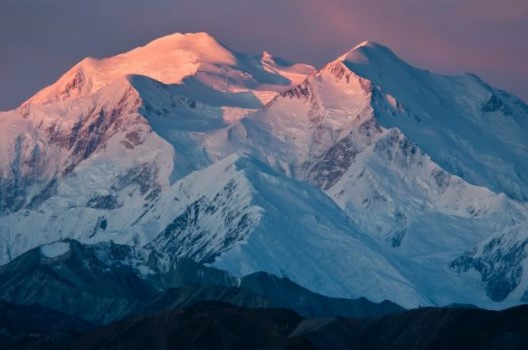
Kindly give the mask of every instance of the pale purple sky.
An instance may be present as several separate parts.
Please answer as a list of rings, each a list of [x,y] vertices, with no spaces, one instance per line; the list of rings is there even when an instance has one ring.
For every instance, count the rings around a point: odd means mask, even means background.
[[[474,72],[493,85],[513,92],[528,102],[528,0],[256,0],[0,0],[0,110],[13,108],[44,86],[50,84],[74,64],[86,56],[106,57],[134,48],[160,36],[176,32],[207,31],[233,50],[242,52],[259,53],[266,50],[277,56],[320,66],[364,40],[375,41],[390,47],[401,57],[414,65],[442,73]]]

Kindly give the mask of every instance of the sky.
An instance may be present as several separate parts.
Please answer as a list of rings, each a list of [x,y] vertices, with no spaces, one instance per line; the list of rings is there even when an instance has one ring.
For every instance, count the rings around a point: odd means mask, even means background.
[[[401,58],[418,67],[445,74],[475,73],[492,85],[507,90],[528,101],[528,0],[219,0],[0,0],[0,110],[14,108],[43,87],[50,84],[77,62],[86,57],[108,57],[142,45],[158,37],[177,32],[207,32],[235,51],[258,54],[265,50],[275,55],[292,61],[308,63],[319,67],[365,40],[374,41],[390,47]]]

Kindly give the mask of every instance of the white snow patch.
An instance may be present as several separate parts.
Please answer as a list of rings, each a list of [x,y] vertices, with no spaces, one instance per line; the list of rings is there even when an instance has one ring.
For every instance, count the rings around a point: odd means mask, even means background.
[[[154,275],[155,273],[153,270],[148,267],[144,265],[139,265],[135,267],[136,269],[140,274],[140,275],[145,277],[149,275]]]
[[[40,249],[42,255],[48,258],[55,258],[63,255],[69,252],[70,248],[70,243],[68,242],[55,242],[50,244],[42,246]]]

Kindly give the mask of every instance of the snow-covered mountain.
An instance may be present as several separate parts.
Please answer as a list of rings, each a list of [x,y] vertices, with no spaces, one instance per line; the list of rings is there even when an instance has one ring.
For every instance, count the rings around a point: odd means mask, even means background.
[[[335,297],[366,297],[374,301],[389,299],[407,307],[467,302],[496,309],[526,301],[527,281],[524,229],[528,220],[528,163],[524,157],[528,148],[528,106],[514,96],[491,87],[473,75],[441,76],[409,66],[382,45],[364,42],[317,71],[308,65],[290,63],[267,54],[254,56],[233,52],[205,33],[166,36],[133,51],[102,60],[86,59],[14,111],[0,113],[0,262],[6,263],[31,248],[69,237],[91,243],[108,241],[157,249],[175,257],[189,258],[242,276],[259,271],[285,276],[311,290]]]
[[[87,58],[76,65],[52,85],[44,89],[27,101],[24,105],[48,104],[92,95],[99,90],[128,75],[137,75],[146,76],[167,85],[174,84],[180,85],[180,89],[189,95],[217,94],[218,97],[231,95],[246,103],[256,107],[272,98],[275,92],[281,92],[285,85],[299,83],[305,76],[313,71],[312,66],[300,64],[290,64],[281,59],[276,59],[267,52],[254,56],[238,53],[230,50],[206,33],[182,34],[177,33],[155,40],[144,46],[114,57],[100,60]],[[215,99],[208,99],[209,103],[213,104]]]

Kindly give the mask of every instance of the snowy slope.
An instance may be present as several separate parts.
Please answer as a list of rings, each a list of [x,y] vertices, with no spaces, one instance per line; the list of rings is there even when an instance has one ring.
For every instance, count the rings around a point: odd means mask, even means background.
[[[357,298],[368,294],[373,301],[383,301],[389,296],[403,306],[413,307],[430,302],[412,287],[412,283],[405,279],[377,249],[376,245],[358,231],[343,212],[316,187],[279,175],[265,165],[247,156],[235,154],[200,171],[191,174],[176,182],[148,207],[140,210],[125,206],[108,211],[101,208],[62,208],[64,214],[57,218],[52,210],[44,206],[37,212],[24,212],[4,219],[8,226],[23,225],[41,234],[19,240],[13,235],[3,235],[2,247],[15,256],[32,246],[59,239],[66,232],[72,232],[68,236],[87,242],[112,241],[134,245],[143,245],[167,253],[176,258],[189,258],[240,276],[262,271],[290,278],[294,282],[325,295]],[[45,246],[45,253],[52,254],[63,247]]]
[[[55,83],[33,96],[26,104],[47,104],[76,98],[89,96],[118,79],[131,74],[147,76],[165,84],[183,84],[185,79],[194,80],[214,90],[245,95],[249,99],[253,98],[255,104],[262,101],[266,101],[285,86],[298,83],[314,69],[310,66],[301,64],[293,65],[281,60],[277,63],[270,54],[265,52],[260,56],[252,56],[233,52],[206,33],[181,34],[177,33],[153,41],[144,46],[116,56],[102,60],[87,58],[76,65]]]
[[[496,309],[522,302],[527,277],[522,229],[528,220],[526,163],[524,156],[528,147],[528,107],[516,97],[490,87],[472,75],[450,77],[437,75],[407,65],[384,46],[365,42],[316,71],[307,65],[290,64],[265,53],[253,56],[233,52],[205,33],[167,36],[124,54],[102,60],[86,59],[16,110],[0,114],[0,260],[6,263],[30,248],[69,237],[90,243],[108,241],[157,249],[177,257],[184,257],[207,263],[240,276],[260,270],[287,277],[311,290],[331,296],[366,297],[377,302],[387,298],[405,306],[471,303]],[[488,244],[500,236],[500,253],[489,253]],[[493,289],[504,282],[509,285],[497,296]]]
[[[57,82],[42,90],[16,110],[0,114],[0,135],[3,141],[0,145],[0,212],[14,212],[25,207],[33,207],[57,191],[58,179],[72,171],[80,163],[96,153],[105,153],[105,157],[113,161],[118,157],[125,163],[145,157],[128,155],[146,142],[151,147],[141,147],[141,152],[174,154],[172,162],[177,163],[173,177],[179,178],[210,163],[205,159],[190,165],[187,158],[194,158],[188,151],[196,148],[187,132],[190,128],[199,134],[205,130],[222,127],[245,116],[260,107],[279,92],[300,81],[313,71],[312,67],[300,64],[290,64],[265,53],[261,56],[253,56],[232,52],[205,33],[176,34],[158,39],[145,46],[117,56],[101,60],[85,59],[60,78]],[[150,134],[152,128],[173,143],[174,151],[165,149],[164,141]],[[172,168],[171,161],[158,161],[153,153],[147,160]],[[146,121],[142,115],[150,115],[152,120]]]
[[[399,129],[393,126],[389,128],[382,124],[384,115],[377,110],[379,93],[373,83],[350,70],[340,58],[326,66],[297,87],[277,96],[264,110],[209,136],[206,141],[213,157],[220,157],[236,149],[243,149],[287,174],[307,181],[322,188],[349,216],[358,227],[381,245],[420,290],[437,304],[447,304],[454,301],[487,305],[487,296],[482,292],[479,276],[462,280],[449,269],[449,264],[465,250],[493,234],[525,221],[527,217],[527,206],[503,193],[494,192],[484,186],[476,186],[439,165],[417,144]],[[447,286],[435,276],[445,276],[455,288]]]
[[[393,246],[411,248],[413,253],[431,253],[432,248],[441,251],[474,243],[493,232],[526,220],[526,205],[484,186],[475,186],[436,163],[420,146],[398,128],[383,126],[376,107],[378,93],[373,83],[357,75],[339,59],[305,80],[301,85],[278,96],[263,110],[246,118],[240,122],[212,134],[205,141],[213,157],[220,157],[236,149],[243,149],[288,174],[314,184],[321,188],[341,206],[362,229]],[[445,226],[431,227],[430,221],[448,222],[459,230],[443,241],[437,238],[444,236]],[[432,242],[408,247],[413,241],[403,239],[407,233]]]
[[[528,200],[528,163],[525,156],[528,151],[528,107],[524,102],[512,95],[491,87],[472,74],[467,74],[460,76],[440,76],[410,66],[394,55],[389,49],[377,44],[365,42],[340,58],[345,66],[360,76],[372,82],[374,95],[373,104],[381,124],[387,127],[396,127],[417,144],[436,162],[451,173],[458,176],[475,185],[485,186],[495,192],[502,192],[515,199]]]
[[[383,301],[388,293],[402,305],[415,306],[425,301],[376,249],[369,239],[360,234],[342,211],[320,191],[311,186],[279,175],[263,164],[243,155],[233,155],[183,179],[176,187],[183,189],[188,201],[198,198],[157,237],[149,247],[205,262],[210,262],[211,266],[242,276],[259,271],[264,271],[280,276],[286,276],[295,282],[329,296],[357,297],[368,293],[373,301]],[[212,184],[209,179],[216,179]]]

